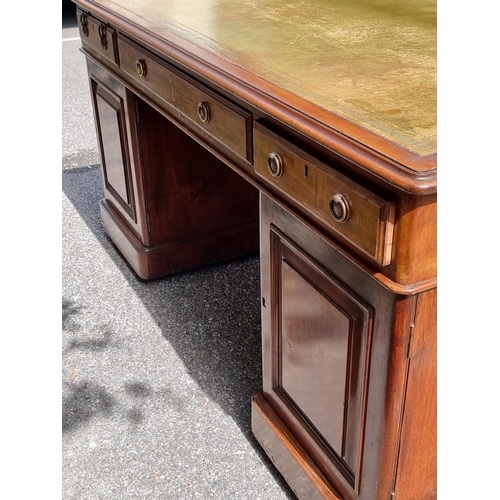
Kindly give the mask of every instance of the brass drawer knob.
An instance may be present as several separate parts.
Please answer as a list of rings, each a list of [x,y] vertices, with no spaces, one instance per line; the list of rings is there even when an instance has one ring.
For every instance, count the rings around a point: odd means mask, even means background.
[[[88,37],[89,35],[88,21],[87,14],[83,12],[81,12],[80,15],[80,22],[82,29],[82,31],[85,37]]]
[[[339,194],[335,194],[330,200],[329,205],[330,211],[335,221],[342,223],[346,222],[349,217],[349,206],[347,201],[343,195]]]
[[[210,112],[208,104],[205,102],[200,102],[198,105],[197,109],[198,115],[200,119],[203,123],[208,123],[210,119]]]
[[[266,160],[267,164],[270,174],[274,177],[280,177],[283,172],[283,162],[280,156],[277,152],[273,152],[268,154]]]
[[[146,62],[142,59],[138,59],[136,62],[136,68],[137,74],[141,77],[145,77],[146,75]]]
[[[101,45],[103,49],[103,50],[107,50],[107,34],[106,27],[105,25],[101,23],[98,29],[98,33],[100,37]]]

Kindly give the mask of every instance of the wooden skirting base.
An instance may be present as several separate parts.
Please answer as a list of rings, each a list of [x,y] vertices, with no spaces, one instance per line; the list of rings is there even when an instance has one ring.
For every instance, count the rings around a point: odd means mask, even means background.
[[[252,398],[252,430],[256,438],[281,474],[299,499],[308,500],[324,499],[333,500],[343,500],[312,461],[308,455],[286,427],[279,417],[268,403],[262,392],[258,391]]]
[[[104,198],[100,203],[100,211],[103,224],[107,233],[124,257],[140,278],[147,280],[164,276],[175,273],[192,269],[231,258],[259,251],[259,241],[258,224],[254,221],[233,226],[207,235],[203,235],[189,240],[177,241],[162,245],[145,247]]]

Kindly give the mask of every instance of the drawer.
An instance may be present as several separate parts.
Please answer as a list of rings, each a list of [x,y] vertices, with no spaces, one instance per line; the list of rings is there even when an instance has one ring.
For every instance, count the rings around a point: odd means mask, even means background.
[[[116,65],[118,65],[117,35],[115,30],[109,26],[86,13],[78,9],[77,14],[78,24],[83,45],[92,52],[102,56]]]
[[[316,219],[339,235],[346,238],[357,247],[384,265],[388,265],[391,259],[395,205],[394,201],[383,198],[351,180],[315,158],[257,122],[254,129],[254,165],[256,173],[274,186],[285,196],[290,198]]]
[[[141,85],[159,97],[168,104],[166,111],[176,114],[180,112],[181,118],[188,119],[186,124],[192,131],[203,130],[218,142],[246,160],[251,162],[251,114],[189,78],[181,74],[172,67],[158,58],[146,52],[119,37],[118,42],[121,69]]]

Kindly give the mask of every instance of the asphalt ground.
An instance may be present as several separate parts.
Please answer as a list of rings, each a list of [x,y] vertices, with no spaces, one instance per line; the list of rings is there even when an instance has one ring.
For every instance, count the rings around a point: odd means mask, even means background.
[[[251,433],[251,394],[261,387],[260,286],[258,254],[244,257],[158,280],[144,281],[138,278],[121,256],[101,226],[98,204],[102,194],[101,173],[85,65],[74,15],[71,10],[63,18],[62,43],[62,407],[62,500],[180,499],[224,499],[281,500],[295,497],[262,450]]]

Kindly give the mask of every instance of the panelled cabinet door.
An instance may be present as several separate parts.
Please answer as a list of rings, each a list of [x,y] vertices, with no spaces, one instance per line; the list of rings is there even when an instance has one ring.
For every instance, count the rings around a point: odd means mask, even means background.
[[[305,450],[319,446],[327,459],[326,468],[332,462],[355,489],[360,465],[363,425],[363,403],[367,387],[365,381],[372,328],[373,308],[362,300],[320,267],[275,228],[271,233],[271,264],[275,282],[271,303],[276,306],[275,329],[272,340],[272,357],[271,378],[264,386],[276,402],[284,421],[291,428],[301,425]]]
[[[389,370],[392,321],[395,296],[350,262],[330,245],[307,229],[296,219],[265,197],[261,195],[261,249],[263,340],[263,394],[268,403],[320,471],[344,499],[373,499],[379,498],[377,477],[385,466],[395,467],[395,454],[391,455],[392,466],[383,457],[381,438],[391,424],[384,414],[386,377]],[[403,399],[393,400],[398,412]],[[394,431],[398,423],[396,417],[393,422]]]
[[[106,201],[121,217],[143,244],[147,244],[149,239],[145,217],[145,209],[140,202],[142,198],[142,174],[138,150],[137,133],[135,122],[133,96],[126,88],[107,74],[92,74],[98,71],[93,71],[90,75],[92,97],[98,142],[100,151],[103,180]]]
[[[133,216],[133,209],[131,187],[131,178],[130,165],[124,137],[123,102],[121,98],[101,85],[95,83],[96,91],[95,90],[96,108],[98,118],[99,136],[101,141],[103,154],[102,165],[106,189],[112,193],[117,201]]]

